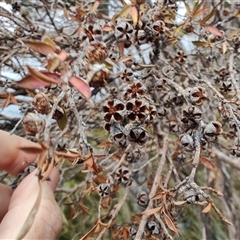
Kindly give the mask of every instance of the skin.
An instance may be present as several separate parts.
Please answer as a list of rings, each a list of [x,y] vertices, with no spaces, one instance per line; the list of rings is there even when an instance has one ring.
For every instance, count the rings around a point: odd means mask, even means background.
[[[14,192],[10,187],[0,184],[0,218],[1,222],[0,227],[0,239],[16,239],[25,222],[27,217],[35,202],[39,192],[38,178],[36,177],[37,170],[35,170],[22,181]],[[58,183],[59,175],[57,168],[54,168],[50,176],[50,181],[46,181],[42,183],[42,196],[40,206],[32,224],[30,229],[25,236],[24,239],[49,239],[47,240],[55,239],[62,226],[62,215],[59,207],[54,198],[54,191]],[[35,160],[38,155],[34,153],[27,153],[20,149],[20,147],[29,146],[38,147],[39,145],[25,139],[0,130],[0,169],[8,172],[12,174],[17,174],[23,170],[27,165]]]

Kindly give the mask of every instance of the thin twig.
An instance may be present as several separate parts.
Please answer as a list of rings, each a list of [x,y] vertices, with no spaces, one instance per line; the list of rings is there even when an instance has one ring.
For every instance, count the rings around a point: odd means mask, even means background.
[[[160,180],[162,171],[166,160],[166,155],[168,148],[168,143],[167,136],[165,136],[163,142],[162,154],[158,167],[157,172],[156,170],[154,181],[151,190],[149,194],[149,198],[150,200],[146,209],[147,210],[148,210],[152,209],[153,205],[153,200],[150,199],[156,194],[157,189],[159,185]],[[142,239],[143,231],[144,233],[145,226],[149,217],[150,216],[145,215],[143,216],[142,216],[137,233],[135,239],[136,240]]]

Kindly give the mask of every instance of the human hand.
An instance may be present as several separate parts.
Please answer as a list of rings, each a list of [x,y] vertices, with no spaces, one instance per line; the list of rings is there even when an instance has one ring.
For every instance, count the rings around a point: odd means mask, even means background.
[[[37,198],[39,190],[38,178],[36,176],[37,171],[35,170],[24,179],[19,185],[13,193],[11,188],[0,183],[0,222],[1,220],[0,229],[0,239],[16,239],[24,224]],[[59,175],[58,170],[54,168],[50,176],[50,181],[44,181],[42,184],[42,196],[40,206],[30,229],[25,236],[24,239],[55,239],[55,238],[61,229],[62,225],[62,215],[60,209],[55,200],[53,193],[57,185]],[[16,174],[20,172],[30,163],[36,159],[37,154],[24,152],[19,148],[28,147],[37,147],[37,144],[25,139],[0,130],[0,170],[4,170],[12,174]]]

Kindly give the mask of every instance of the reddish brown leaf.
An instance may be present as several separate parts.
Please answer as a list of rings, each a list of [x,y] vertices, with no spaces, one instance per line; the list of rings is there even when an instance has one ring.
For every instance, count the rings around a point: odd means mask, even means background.
[[[43,152],[43,148],[39,145],[40,146],[35,145],[37,146],[30,146],[32,147],[25,146],[18,148],[28,154],[36,154],[41,152],[42,150]]]
[[[213,162],[207,158],[202,156],[201,158],[200,156],[200,160],[203,165],[208,168],[212,170],[215,170],[215,166]]]
[[[17,100],[15,98],[12,94],[8,93],[7,95],[6,93],[6,98],[2,106],[2,110],[3,109],[9,105],[10,103],[17,104],[18,104]]]
[[[88,100],[90,99],[91,95],[91,90],[88,83],[83,79],[79,77],[73,76],[69,79],[69,81],[83,96]]]
[[[29,66],[27,66],[28,70],[30,74],[31,75],[35,78],[47,83],[52,84],[60,84],[62,82],[61,78],[59,74],[45,71],[39,71],[34,69]]]
[[[23,42],[25,44],[33,50],[40,53],[45,55],[50,54],[56,53],[55,52],[54,48],[50,45],[44,42],[37,40],[31,40],[25,39],[21,39]]]
[[[219,30],[219,29],[216,28],[216,27],[208,25],[205,25],[204,28],[211,33],[218,36],[222,36],[222,34]]]
[[[42,81],[30,75],[26,75],[24,78],[19,81],[16,82],[16,84],[24,88],[31,89],[35,89],[37,88],[49,86],[51,84]]]
[[[209,204],[202,210],[202,213],[208,213],[211,209],[212,208],[212,204],[211,203],[207,203]]]

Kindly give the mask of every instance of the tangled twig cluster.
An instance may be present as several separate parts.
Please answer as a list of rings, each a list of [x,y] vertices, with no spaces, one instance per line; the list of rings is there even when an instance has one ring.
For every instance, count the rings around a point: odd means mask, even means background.
[[[33,4],[37,13],[28,12],[33,6],[22,3],[13,3],[11,12],[1,8],[0,15],[5,24],[0,30],[4,37],[0,37],[1,45],[0,53],[2,70],[12,71],[21,75],[21,80],[16,83],[10,77],[1,75],[0,97],[4,99],[3,109],[11,103],[20,105],[23,116],[18,123],[12,122],[14,126],[12,132],[24,130],[26,137],[39,142],[42,148],[36,163],[40,179],[47,179],[50,170],[56,164],[61,170],[61,178],[56,195],[64,211],[68,210],[68,218],[77,219],[84,214],[90,214],[91,218],[83,219],[83,225],[89,220],[92,226],[86,225],[80,235],[82,240],[95,236],[99,240],[109,233],[110,239],[170,239],[184,232],[184,227],[179,227],[187,204],[195,205],[204,214],[213,209],[224,222],[233,226],[228,228],[228,236],[233,239],[237,237],[236,221],[233,204],[238,204],[223,194],[227,187],[220,179],[229,179],[227,172],[234,173],[234,169],[240,170],[240,166],[236,158],[240,156],[240,130],[239,45],[239,8],[234,8],[234,4],[199,1],[194,4],[190,1],[157,1],[152,5],[144,1],[119,1],[119,9],[112,15],[108,11],[111,7],[111,1],[70,1],[64,5],[61,1],[49,2],[42,0]],[[131,216],[125,219],[119,219],[127,201],[132,202]],[[32,96],[32,102],[20,102],[17,98],[19,92]],[[23,64],[23,59],[29,57],[40,65],[40,70],[29,64]],[[222,198],[223,208],[219,207],[212,194]],[[203,222],[204,235],[210,236],[209,229]],[[185,17],[179,15],[179,10],[182,5],[186,11]],[[13,24],[13,31],[9,29],[8,23]],[[233,195],[234,187],[228,188]],[[199,220],[203,214],[198,213]],[[215,189],[215,185],[223,187]]]

